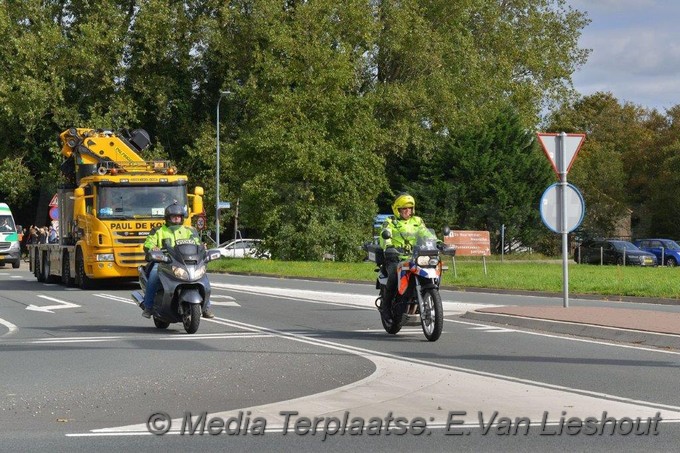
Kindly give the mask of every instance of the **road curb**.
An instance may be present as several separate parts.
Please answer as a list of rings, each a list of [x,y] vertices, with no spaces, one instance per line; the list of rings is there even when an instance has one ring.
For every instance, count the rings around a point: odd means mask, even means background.
[[[559,321],[493,313],[483,313],[475,311],[463,313],[462,318],[507,325],[576,336],[620,342],[662,348],[680,349],[680,335],[676,335],[629,329],[625,329],[564,321]]]

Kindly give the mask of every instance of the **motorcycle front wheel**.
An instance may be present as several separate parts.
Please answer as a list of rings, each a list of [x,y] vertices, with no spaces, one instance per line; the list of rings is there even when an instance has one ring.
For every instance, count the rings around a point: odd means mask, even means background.
[[[202,313],[201,305],[197,304],[189,304],[184,314],[183,320],[183,324],[185,331],[189,334],[194,334],[198,330]]]
[[[424,334],[428,341],[437,341],[441,335],[443,328],[443,310],[441,298],[439,291],[435,288],[431,288],[423,291],[422,297],[423,299],[423,309],[420,314],[422,329]]]

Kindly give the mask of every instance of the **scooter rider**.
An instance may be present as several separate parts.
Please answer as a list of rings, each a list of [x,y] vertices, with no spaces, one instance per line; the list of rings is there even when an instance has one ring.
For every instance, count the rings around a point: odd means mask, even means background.
[[[175,202],[165,208],[165,225],[153,228],[146,239],[143,248],[146,253],[152,250],[160,250],[164,239],[170,239],[171,245],[173,245],[177,239],[191,239],[200,245],[200,238],[196,229],[192,227],[187,227],[183,225],[184,217],[184,207],[179,205]],[[142,314],[146,319],[151,317],[154,299],[160,279],[158,275],[158,271],[156,263],[150,263],[151,269],[149,272],[146,289],[144,296],[144,310]],[[209,307],[210,303],[208,300],[201,315],[206,318],[214,318],[214,314]]]
[[[396,295],[397,289],[397,267],[403,256],[410,254],[418,236],[423,235],[431,235],[422,218],[415,216],[415,199],[407,193],[402,193],[397,196],[392,205],[394,216],[390,216],[383,224],[383,230],[391,231],[391,238],[385,239],[380,235],[380,244],[385,256],[385,266],[388,277],[384,296],[380,309],[382,313],[389,313],[388,309]]]

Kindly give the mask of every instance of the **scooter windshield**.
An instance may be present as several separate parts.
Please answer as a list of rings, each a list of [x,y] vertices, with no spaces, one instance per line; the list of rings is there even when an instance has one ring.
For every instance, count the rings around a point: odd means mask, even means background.
[[[167,251],[178,261],[185,264],[195,264],[204,259],[204,248],[192,241],[178,240],[173,248]]]

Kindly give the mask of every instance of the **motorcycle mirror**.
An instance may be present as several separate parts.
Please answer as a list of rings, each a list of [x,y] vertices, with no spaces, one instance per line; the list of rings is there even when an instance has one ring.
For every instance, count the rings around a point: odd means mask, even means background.
[[[387,229],[383,229],[381,233],[381,237],[386,240],[391,238],[392,236],[391,231]]]
[[[443,228],[443,234],[444,236],[448,236],[451,232],[451,230],[449,226],[448,225]]]
[[[444,247],[442,250],[442,254],[449,256],[455,256],[456,252],[456,247],[452,245],[444,245]]]

